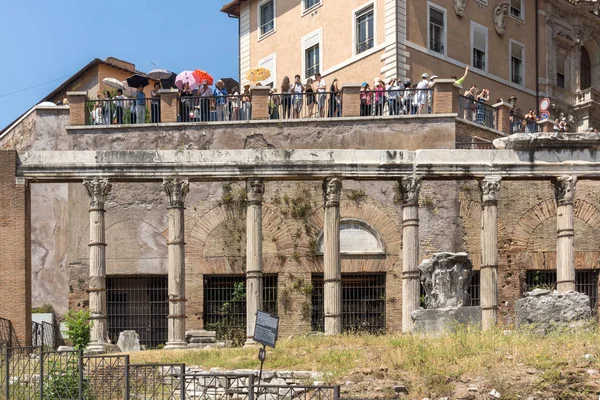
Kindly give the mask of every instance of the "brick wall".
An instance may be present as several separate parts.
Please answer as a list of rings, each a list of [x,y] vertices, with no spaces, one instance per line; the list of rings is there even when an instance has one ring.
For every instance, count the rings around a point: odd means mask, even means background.
[[[30,220],[28,188],[23,184],[16,184],[16,172],[17,152],[2,150],[0,154],[0,296],[2,300],[0,304],[0,317],[11,320],[20,345],[27,345],[31,343],[31,272],[30,249]]]

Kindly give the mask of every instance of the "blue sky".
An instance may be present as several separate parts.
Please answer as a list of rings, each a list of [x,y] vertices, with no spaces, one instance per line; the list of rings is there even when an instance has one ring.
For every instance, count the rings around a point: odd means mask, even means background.
[[[5,127],[94,58],[104,59],[111,56],[134,63],[137,69],[146,72],[154,68],[163,68],[178,72],[183,70],[200,68],[209,72],[215,78],[238,76],[238,20],[230,18],[218,10],[229,0],[172,0],[168,1],[150,0],[1,0],[0,5],[2,20],[0,28],[0,74],[3,78],[0,87],[0,130]]]

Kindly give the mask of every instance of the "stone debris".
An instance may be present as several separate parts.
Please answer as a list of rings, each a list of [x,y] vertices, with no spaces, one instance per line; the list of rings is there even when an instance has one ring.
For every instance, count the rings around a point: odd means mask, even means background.
[[[395,393],[402,394],[408,394],[408,389],[405,385],[399,384],[393,387]]]
[[[118,348],[119,346],[120,351],[129,353],[130,352],[136,352],[141,350],[139,336],[136,331],[132,330],[128,330],[120,332],[119,337],[117,343]]]
[[[527,328],[539,333],[546,334],[557,329],[565,328],[570,329],[584,329],[589,327],[595,323],[590,305],[590,300],[587,295],[573,291],[563,292],[553,291],[542,289],[536,289],[525,294],[525,297],[517,300],[515,305],[516,313],[516,321],[517,325],[520,329]]]
[[[501,394],[495,389],[492,389],[489,394],[490,398],[495,399],[499,399],[501,398]]]

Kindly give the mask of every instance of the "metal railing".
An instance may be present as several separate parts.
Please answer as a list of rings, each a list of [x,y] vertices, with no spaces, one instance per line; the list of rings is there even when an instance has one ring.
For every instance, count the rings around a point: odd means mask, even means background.
[[[340,400],[340,386],[305,386],[301,385],[285,386],[264,384],[260,385],[254,373],[249,374],[188,372],[185,364],[131,364],[128,355],[104,355],[94,356],[84,355],[82,351],[52,352],[45,352],[39,347],[5,348],[0,354],[0,397],[7,399],[95,399],[99,400],[126,399],[182,400],[193,399],[229,400],[234,398],[242,400],[251,400],[265,398],[274,400],[295,398],[305,400]]]
[[[411,89],[398,88],[394,89],[379,91],[361,91],[360,96],[360,116],[385,116],[408,115],[431,114],[433,102],[433,89]]]
[[[497,129],[497,112],[493,107],[482,102],[462,96],[459,96],[459,112],[458,117],[493,129]]]
[[[443,54],[444,52],[444,43],[440,41],[438,41],[432,38],[430,38],[430,50]]]
[[[43,321],[44,322],[39,323],[32,321],[32,345],[37,347],[41,347],[45,350],[53,350],[58,347],[59,331],[59,326],[56,324]]]
[[[13,346],[18,344],[18,340],[16,338],[12,324],[10,320],[0,317],[0,352],[4,348]]]
[[[269,113],[270,119],[279,119],[283,120],[292,119],[331,118],[342,116],[342,92],[304,92],[302,93],[274,93],[269,96]]]
[[[227,121],[240,121],[252,119],[252,109],[251,96],[247,95],[228,95],[226,96],[183,96],[179,97],[178,106],[178,120],[181,122],[204,122]]]
[[[535,119],[528,118],[524,118],[521,116],[516,114],[510,116],[510,134],[519,133],[535,133],[543,131],[541,125],[537,123]]]
[[[89,111],[89,118],[87,122],[88,125],[125,125],[149,123],[160,123],[160,98],[147,98],[143,100],[132,98],[117,99],[115,98],[109,100],[86,100],[86,106]]]

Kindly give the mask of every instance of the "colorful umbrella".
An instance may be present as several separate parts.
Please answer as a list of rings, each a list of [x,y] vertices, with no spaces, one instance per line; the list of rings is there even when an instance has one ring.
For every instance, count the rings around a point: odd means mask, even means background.
[[[271,72],[267,69],[262,67],[256,67],[258,68],[254,68],[247,72],[246,77],[249,81],[254,82],[258,82],[263,81],[270,77],[271,76]]]
[[[195,89],[199,86],[199,82],[196,77],[194,73],[191,71],[184,71],[182,72],[176,76],[175,81],[175,85],[181,90],[183,89],[183,85],[188,82],[191,91]]]
[[[147,76],[156,80],[161,80],[170,78],[173,73],[167,70],[163,69],[154,69],[148,73]]]
[[[121,82],[114,78],[104,78],[102,81],[104,84],[112,88],[117,89],[125,90],[125,87]]]
[[[198,69],[193,72],[199,83],[201,84],[206,80],[208,85],[212,85],[214,81],[213,77],[211,75],[204,71]]]

